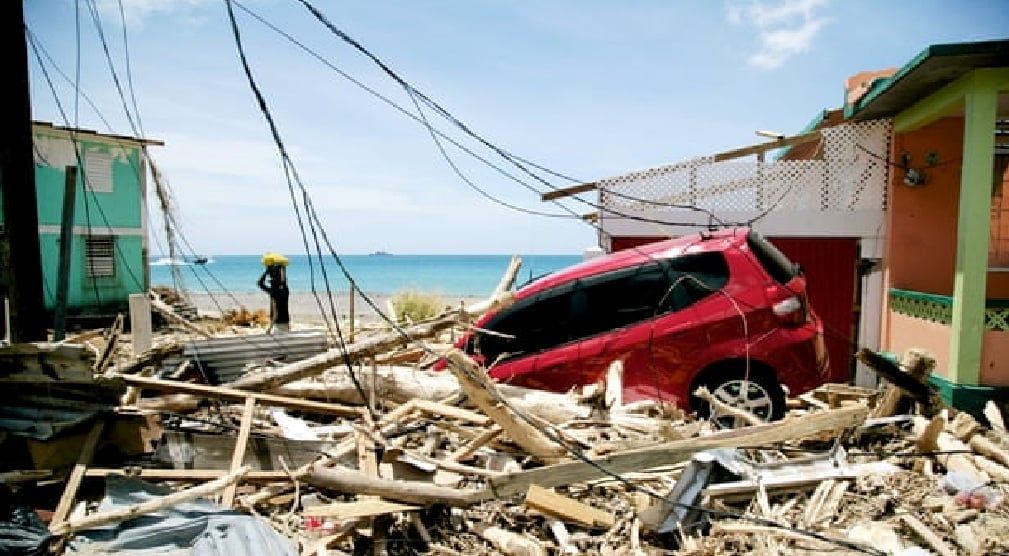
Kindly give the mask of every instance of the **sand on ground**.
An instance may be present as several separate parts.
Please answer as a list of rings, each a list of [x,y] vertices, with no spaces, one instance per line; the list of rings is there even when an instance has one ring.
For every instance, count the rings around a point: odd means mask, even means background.
[[[269,309],[269,299],[266,293],[237,293],[233,294],[219,293],[191,293],[190,298],[201,314],[209,314],[214,315],[243,306],[248,310]],[[317,300],[311,292],[292,292],[289,299],[289,311],[293,323],[323,323]],[[369,306],[361,296],[357,294],[354,301],[355,319],[362,323],[377,321],[378,318],[373,308]],[[350,308],[349,292],[333,292],[332,302],[341,318],[349,318]],[[462,304],[469,304],[485,298],[478,296],[440,296],[446,307],[458,307]],[[388,302],[392,296],[387,294],[369,294],[368,297],[384,312],[388,313]],[[330,307],[325,292],[320,292],[319,299],[329,315]]]

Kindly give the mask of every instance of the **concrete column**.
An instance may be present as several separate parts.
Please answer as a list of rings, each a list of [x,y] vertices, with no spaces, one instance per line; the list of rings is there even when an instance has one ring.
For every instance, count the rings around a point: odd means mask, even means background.
[[[138,355],[148,350],[152,347],[152,334],[151,301],[147,294],[129,294],[129,301],[131,336],[132,347],[135,355]]]
[[[997,89],[976,87],[967,90],[964,96],[965,122],[959,205],[952,327],[950,347],[950,377],[953,382],[966,385],[978,385],[983,337],[990,222],[994,137],[997,102]]]

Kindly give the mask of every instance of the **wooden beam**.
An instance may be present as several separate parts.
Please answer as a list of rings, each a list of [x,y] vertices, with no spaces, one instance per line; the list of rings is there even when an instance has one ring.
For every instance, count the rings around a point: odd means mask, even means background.
[[[900,517],[904,524],[923,540],[934,550],[941,556],[956,556],[957,552],[947,544],[933,531],[916,517],[910,514],[904,514]]]
[[[212,386],[174,381],[131,375],[118,375],[127,385],[140,387],[146,389],[168,392],[177,392],[218,399],[241,400],[251,397],[263,405],[296,409],[319,414],[327,414],[352,417],[362,415],[362,409],[348,406],[300,399],[277,395],[255,392],[220,386]]]
[[[869,410],[863,406],[853,406],[820,413],[816,413],[772,423],[720,432],[704,437],[692,438],[659,444],[654,446],[618,452],[601,458],[594,458],[593,464],[578,461],[562,463],[514,473],[489,480],[489,487],[497,497],[506,497],[522,493],[533,483],[548,488],[606,477],[606,473],[601,468],[613,473],[623,473],[670,465],[689,460],[695,453],[714,448],[741,446],[763,446],[825,432],[858,426],[866,417]]]
[[[256,401],[255,397],[249,396],[245,401],[239,431],[236,440],[229,472],[234,473],[241,467],[245,454],[251,430],[252,421],[254,413]],[[229,508],[233,505],[238,482],[236,481],[225,488],[221,501],[222,506]]]
[[[502,428],[508,436],[512,440],[531,456],[542,462],[552,463],[564,458],[567,453],[564,447],[552,440],[538,428],[522,419],[507,405],[500,402],[501,394],[484,369],[476,364],[466,355],[458,349],[452,349],[444,355],[449,362],[449,370],[456,376],[462,390],[473,404]]]
[[[300,478],[306,482],[320,488],[355,494],[359,496],[366,495],[379,496],[390,500],[419,505],[442,504],[457,507],[465,507],[479,502],[487,498],[487,493],[483,490],[444,487],[425,482],[372,478],[356,470],[344,468],[327,468],[316,463]]]
[[[96,449],[104,427],[104,421],[99,420],[92,426],[91,430],[84,443],[78,456],[77,462],[67,480],[65,488],[50,522],[50,529],[66,520],[69,514],[86,471]]]
[[[615,524],[615,517],[610,513],[596,508],[536,485],[530,485],[526,495],[525,502],[526,506],[550,517],[579,524],[586,527],[599,527],[610,528]]]
[[[815,140],[821,138],[821,132],[817,130],[812,132],[730,150],[714,154],[712,158],[714,162],[719,162],[764,153],[771,150],[788,147]],[[550,201],[584,193],[598,189],[605,180],[599,180],[553,190],[541,194],[541,201]],[[657,167],[645,170],[632,172],[620,177],[631,180],[652,174],[664,167]]]

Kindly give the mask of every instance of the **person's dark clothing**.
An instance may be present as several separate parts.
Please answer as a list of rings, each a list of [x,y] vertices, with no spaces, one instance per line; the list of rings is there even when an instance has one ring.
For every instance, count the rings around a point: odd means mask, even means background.
[[[267,268],[259,279],[257,283],[260,288],[270,296],[271,302],[271,324],[288,324],[290,321],[288,301],[289,303],[289,290],[286,279],[286,272],[283,266],[279,265],[274,265]],[[267,277],[269,280],[267,284]]]

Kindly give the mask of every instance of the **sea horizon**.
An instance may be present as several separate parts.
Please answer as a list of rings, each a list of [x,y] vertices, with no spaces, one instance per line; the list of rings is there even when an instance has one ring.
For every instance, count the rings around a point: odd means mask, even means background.
[[[410,290],[453,296],[479,296],[488,294],[498,283],[512,256],[496,254],[431,254],[425,255],[403,254],[340,254],[341,258],[359,288],[368,293],[387,294]],[[228,255],[206,255],[207,264],[186,263],[173,265],[179,270],[185,289],[194,293],[208,292],[217,293],[225,292],[242,293],[259,292],[256,282],[264,270],[260,254],[251,255],[232,254]],[[518,255],[524,260],[517,279],[518,285],[584,260],[582,255]],[[288,282],[292,293],[313,291],[313,272],[316,290],[322,290],[325,286],[322,273],[315,258],[310,270],[308,255],[289,255]],[[170,264],[166,257],[156,255],[150,258],[151,282],[153,286],[174,286]],[[348,282],[332,257],[326,256],[325,271],[333,292],[349,292]]]

